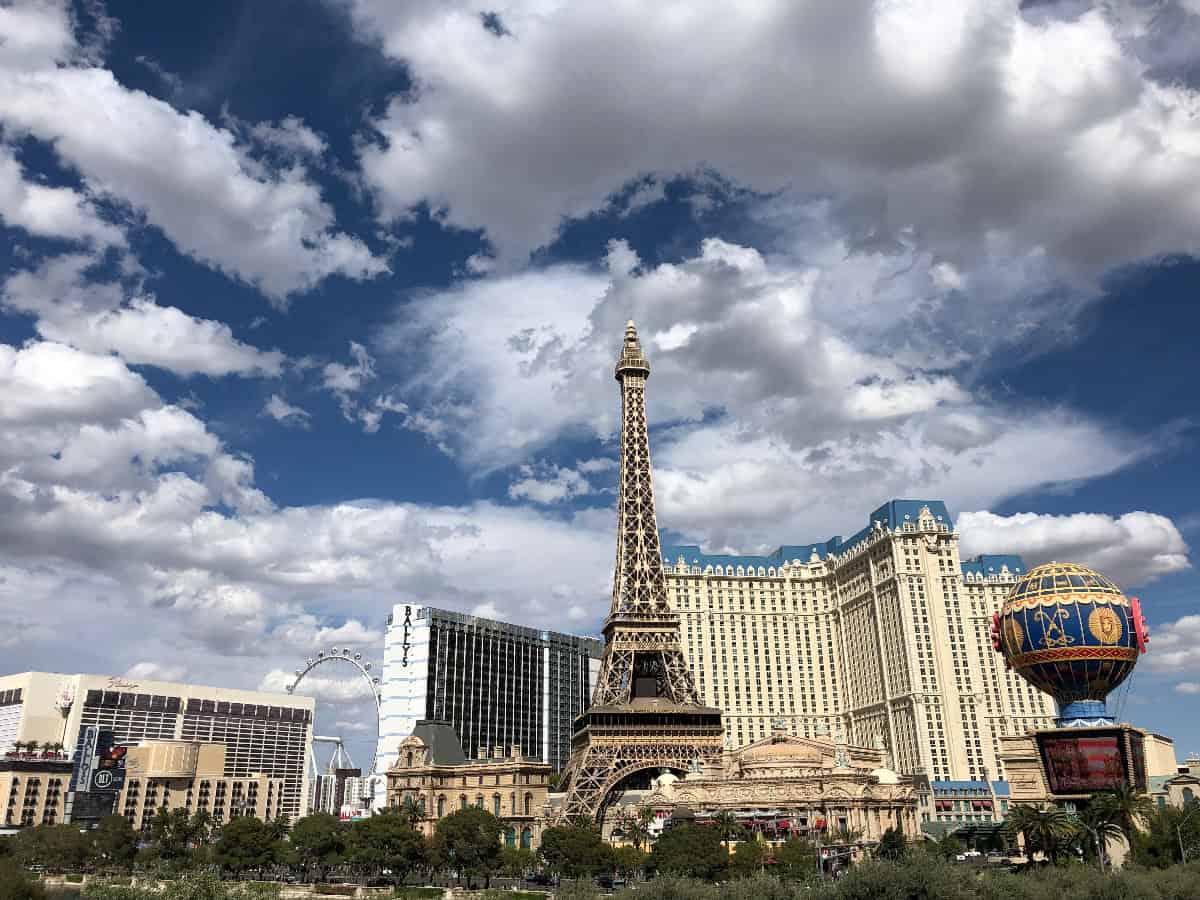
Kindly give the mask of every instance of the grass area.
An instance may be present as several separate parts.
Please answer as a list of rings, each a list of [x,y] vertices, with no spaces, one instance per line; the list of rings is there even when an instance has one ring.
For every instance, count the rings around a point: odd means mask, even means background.
[[[444,889],[436,887],[397,887],[394,896],[406,900],[427,900],[427,898],[440,898],[444,896]]]
[[[65,882],[73,884],[81,884],[85,877],[81,874],[66,874],[64,877]]]
[[[346,896],[354,896],[358,886],[352,885],[341,885],[319,884],[314,886],[314,893],[325,895]]]

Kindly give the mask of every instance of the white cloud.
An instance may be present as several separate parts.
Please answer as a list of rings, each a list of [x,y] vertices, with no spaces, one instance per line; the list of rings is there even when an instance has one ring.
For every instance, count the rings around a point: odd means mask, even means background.
[[[512,2],[500,12],[511,36],[498,37],[483,27],[475,9],[459,3],[396,6],[379,0],[356,0],[350,5],[361,33],[406,65],[418,87],[394,100],[375,125],[385,142],[364,144],[361,164],[386,216],[403,216],[424,201],[454,227],[485,229],[502,259],[515,262],[554,238],[562,221],[602,209],[625,186],[708,168],[757,191],[831,195],[842,199],[844,218],[862,223],[863,239],[887,244],[908,228],[954,266],[996,241],[1017,240],[1018,257],[1041,247],[1068,273],[1094,274],[1113,265],[1173,251],[1195,252],[1200,231],[1200,128],[1194,114],[1198,95],[1181,85],[1151,81],[1127,43],[1115,4],[1068,18],[1032,19],[1014,4],[992,0],[828,5],[763,2],[750,14],[729,17],[727,6],[704,2],[647,9],[644,4]]]
[[[1200,683],[1194,682],[1181,682],[1175,685],[1175,691],[1178,693],[1190,695],[1200,695]]]
[[[101,245],[124,245],[125,239],[121,229],[104,220],[98,213],[87,197],[69,188],[47,186],[26,181],[19,164],[10,148],[0,145],[0,219],[11,226],[21,228],[36,236],[91,242]]]
[[[1157,626],[1152,624],[1150,630],[1150,646],[1146,658],[1147,665],[1153,670],[1171,673],[1200,673],[1200,615],[1184,615],[1176,621]]]
[[[300,165],[275,168],[249,154],[230,131],[216,127],[197,112],[180,113],[168,104],[120,84],[110,71],[90,65],[69,31],[61,4],[25,2],[6,12],[5,44],[0,45],[0,121],[10,136],[31,135],[52,145],[61,162],[79,171],[89,193],[131,204],[184,253],[257,286],[279,304],[291,293],[309,289],[333,272],[360,280],[387,270],[360,240],[334,230],[334,213]]]
[[[285,424],[306,427],[311,417],[310,413],[300,407],[289,404],[280,394],[272,394],[263,409],[263,414]]]
[[[365,383],[375,378],[374,360],[362,344],[350,341],[350,353],[354,362],[349,365],[331,362],[323,368],[323,383],[326,388],[338,394],[349,394],[359,391]]]
[[[130,364],[156,366],[186,377],[199,374],[214,377],[235,374],[245,376],[279,376],[285,356],[277,351],[264,351],[236,339],[226,324],[192,316],[174,307],[159,305],[151,294],[137,292],[131,297],[120,283],[90,280],[88,272],[98,261],[90,254],[70,254],[45,260],[35,269],[15,273],[4,282],[2,299],[6,308],[36,316],[35,328],[43,337],[93,353],[115,352]]]
[[[1079,513],[1060,515],[1025,513],[1002,516],[983,511],[961,513],[956,521],[961,534],[961,550],[964,556],[986,553],[1017,553],[1031,566],[1054,560],[1076,562],[1092,567],[1112,578],[1125,589],[1136,587],[1162,576],[1190,568],[1189,548],[1175,524],[1168,517],[1143,511],[1131,512],[1116,517],[1103,514]]]
[[[515,500],[529,500],[535,503],[545,505],[558,503],[591,493],[591,486],[586,477],[578,470],[543,463],[536,465],[524,465],[519,468],[520,477],[512,482],[508,488],[508,496]]]
[[[323,139],[297,116],[287,116],[277,124],[263,122],[253,125],[250,130],[255,139],[276,150],[294,159],[319,159],[327,151],[327,145]]]
[[[187,672],[186,667],[179,665],[164,664],[148,661],[144,661],[133,664],[122,676],[128,679],[139,680],[179,681],[184,680]]]

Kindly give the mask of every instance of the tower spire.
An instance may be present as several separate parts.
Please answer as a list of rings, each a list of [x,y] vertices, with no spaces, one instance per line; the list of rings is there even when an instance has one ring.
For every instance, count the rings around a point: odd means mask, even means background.
[[[644,387],[650,372],[633,320],[628,322],[614,374],[620,386],[622,409],[618,530],[612,606],[604,625],[605,645],[591,707],[577,720],[571,759],[562,778],[567,796],[560,815],[602,818],[609,796],[625,779],[645,770],[667,768],[686,772],[697,760],[717,758],[722,750],[721,711],[702,706],[682,651],[678,618],[668,603],[653,495]]]

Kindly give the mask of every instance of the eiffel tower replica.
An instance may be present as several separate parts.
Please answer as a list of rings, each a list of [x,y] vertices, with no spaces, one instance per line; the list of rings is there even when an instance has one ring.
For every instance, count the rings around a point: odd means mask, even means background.
[[[592,706],[576,719],[571,756],[562,781],[567,796],[558,818],[601,820],[614,790],[630,776],[645,770],[673,769],[687,771],[701,761],[718,757],[724,748],[721,710],[702,706],[681,648],[678,618],[668,604],[653,497],[644,386],[651,370],[640,346],[635,324],[631,320],[626,327],[622,352],[614,370],[622,395],[622,433],[617,548],[612,607],[603,629],[605,644]]]

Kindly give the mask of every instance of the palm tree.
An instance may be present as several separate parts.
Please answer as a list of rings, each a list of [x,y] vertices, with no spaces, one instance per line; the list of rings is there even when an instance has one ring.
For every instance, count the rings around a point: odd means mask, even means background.
[[[1114,790],[1093,796],[1092,805],[1100,805],[1105,811],[1108,818],[1116,824],[1128,845],[1132,847],[1132,834],[1146,823],[1154,813],[1154,806],[1149,797],[1139,793],[1127,783],[1122,783]]]
[[[728,810],[721,810],[712,817],[712,821],[717,828],[721,836],[723,846],[728,850],[729,843],[734,836],[740,835],[743,830],[743,826],[738,820],[734,813]]]
[[[618,826],[624,835],[640,850],[643,844],[648,844],[650,837],[650,825],[655,819],[654,810],[649,807],[641,807],[632,812],[622,811],[619,817]]]
[[[1041,808],[1025,804],[1018,804],[1011,808],[1007,821],[1008,827],[1014,832],[1023,836],[1027,855],[1032,859],[1033,853],[1039,850],[1052,862],[1056,861],[1062,842],[1070,836],[1074,827],[1070,818],[1061,808],[1054,806]]]
[[[1108,804],[1093,802],[1077,816],[1077,824],[1084,840],[1096,853],[1099,866],[1102,871],[1106,868],[1108,841],[1123,838],[1123,832],[1115,820]]]

